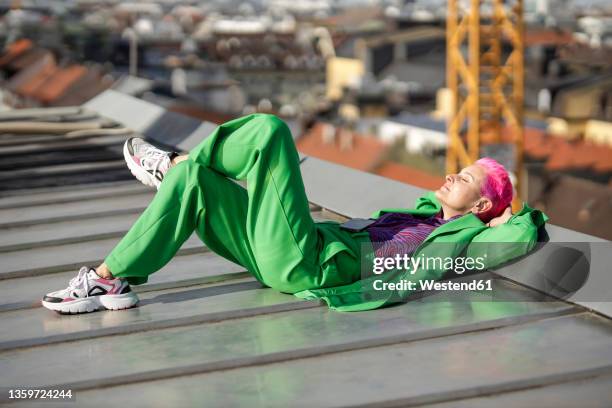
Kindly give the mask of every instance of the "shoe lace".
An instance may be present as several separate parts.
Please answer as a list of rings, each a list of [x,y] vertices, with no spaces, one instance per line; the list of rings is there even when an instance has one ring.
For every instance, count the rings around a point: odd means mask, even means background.
[[[91,269],[85,266],[80,268],[77,276],[73,278],[69,281],[69,289],[71,290],[83,287],[85,290],[86,297],[90,296],[89,295],[89,284],[87,275],[90,270]]]
[[[147,149],[144,153],[144,158],[149,168],[150,168],[154,171],[153,175],[158,173],[163,174],[161,170],[162,166],[168,167],[169,156],[166,152],[156,149]]]

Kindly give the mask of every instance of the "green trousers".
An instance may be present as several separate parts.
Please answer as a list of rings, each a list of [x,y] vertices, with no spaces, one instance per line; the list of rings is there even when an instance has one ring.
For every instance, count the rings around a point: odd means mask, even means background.
[[[148,281],[148,276],[168,263],[187,239],[195,231],[208,248],[227,259],[242,266],[264,285],[290,294],[303,290],[347,285],[360,279],[360,245],[366,238],[363,233],[354,234],[340,229],[335,223],[315,223],[311,216],[299,166],[299,157],[289,129],[283,121],[272,115],[254,114],[233,120],[222,125],[189,153],[189,159],[181,162],[170,169],[151,203],[105,260],[113,275],[127,279],[130,284],[142,284]],[[229,179],[246,180],[246,189]]]

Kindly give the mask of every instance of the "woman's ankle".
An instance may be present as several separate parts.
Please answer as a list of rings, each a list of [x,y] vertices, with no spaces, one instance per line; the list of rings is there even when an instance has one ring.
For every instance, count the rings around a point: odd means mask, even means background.
[[[189,156],[187,155],[178,155],[171,159],[171,166],[174,166],[182,161],[187,160]]]
[[[96,268],[96,274],[97,274],[101,277],[107,279],[114,279],[114,277],[110,270],[109,270],[107,265],[103,262],[101,265]]]

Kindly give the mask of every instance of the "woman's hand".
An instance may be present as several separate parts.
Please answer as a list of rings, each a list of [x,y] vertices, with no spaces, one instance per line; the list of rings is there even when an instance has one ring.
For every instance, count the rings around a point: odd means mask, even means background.
[[[490,220],[488,224],[486,224],[490,227],[494,227],[498,225],[500,225],[506,222],[511,218],[512,214],[512,210],[511,206],[508,206],[501,215]]]

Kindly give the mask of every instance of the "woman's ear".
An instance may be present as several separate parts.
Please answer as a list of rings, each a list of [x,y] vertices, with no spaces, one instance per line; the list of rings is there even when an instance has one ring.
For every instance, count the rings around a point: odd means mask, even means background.
[[[492,201],[489,198],[485,197],[481,197],[476,203],[473,208],[473,212],[476,214],[486,213],[486,212],[490,211],[493,207]]]

